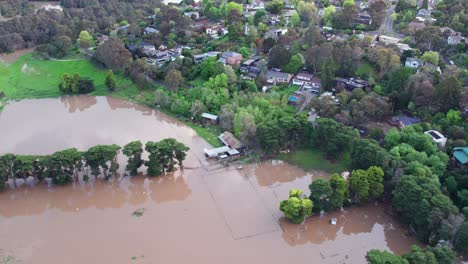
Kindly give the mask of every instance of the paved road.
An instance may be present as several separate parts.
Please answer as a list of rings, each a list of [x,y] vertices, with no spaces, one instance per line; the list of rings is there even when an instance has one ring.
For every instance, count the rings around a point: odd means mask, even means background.
[[[392,20],[392,15],[395,10],[396,5],[392,5],[388,8],[387,13],[387,14],[384,21],[381,26],[379,30],[379,33],[385,35],[391,36],[399,38],[404,38],[404,35],[398,33],[394,31],[393,27],[394,23],[393,18]]]

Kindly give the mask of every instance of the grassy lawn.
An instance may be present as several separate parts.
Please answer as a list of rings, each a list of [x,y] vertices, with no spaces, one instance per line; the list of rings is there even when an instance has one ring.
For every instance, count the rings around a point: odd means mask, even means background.
[[[58,89],[58,85],[63,74],[67,73],[71,74],[78,73],[83,77],[91,78],[94,81],[96,89],[92,94],[95,95],[108,95],[109,93],[104,83],[105,77],[105,70],[99,68],[87,60],[69,61],[63,61],[43,60],[35,59],[32,54],[28,54],[21,57],[14,63],[10,65],[0,64],[0,90],[5,92],[7,98],[16,100],[30,98],[44,98],[57,97],[61,95]],[[116,75],[116,81],[120,90],[116,93],[134,94],[139,92],[138,88],[128,79],[120,75]]]
[[[355,74],[358,76],[364,77],[366,76],[371,77],[375,79],[377,76],[377,74],[374,67],[368,63],[361,63],[356,70]]]
[[[325,153],[318,149],[306,149],[294,151],[288,154],[281,154],[279,158],[284,160],[290,163],[300,167],[307,171],[308,170],[321,170],[325,171],[329,173],[340,173],[344,171],[349,170],[351,161],[349,152],[344,153],[336,162],[332,162],[326,159],[325,158]]]
[[[83,77],[89,78],[93,80],[95,85],[95,91],[90,95],[101,96],[111,96],[144,105],[151,106],[154,99],[153,94],[154,90],[141,90],[129,79],[123,75],[115,74],[115,78],[117,83],[117,90],[112,93],[105,87],[105,69],[99,67],[88,60],[66,61],[43,60],[34,58],[32,54],[26,54],[18,59],[15,63],[9,65],[0,63],[0,91],[4,92],[7,99],[14,100],[59,97],[61,94],[58,89],[58,85],[63,74],[67,73],[71,74],[78,73]],[[192,128],[203,138],[209,143],[215,147],[222,146],[217,137],[220,133],[216,127],[210,127],[204,128],[193,123],[189,120],[181,120]],[[161,111],[176,118],[173,114],[166,111]],[[0,112],[4,106],[0,100]]]

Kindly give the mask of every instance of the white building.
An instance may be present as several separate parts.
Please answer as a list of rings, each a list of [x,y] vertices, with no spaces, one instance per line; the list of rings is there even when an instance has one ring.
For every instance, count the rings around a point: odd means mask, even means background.
[[[429,135],[432,139],[439,147],[443,147],[446,145],[447,139],[446,137],[439,132],[435,130],[431,130],[424,132],[424,134]]]
[[[422,65],[423,67],[423,62],[416,58],[408,57],[405,62],[405,67],[408,67],[414,69],[419,69]]]

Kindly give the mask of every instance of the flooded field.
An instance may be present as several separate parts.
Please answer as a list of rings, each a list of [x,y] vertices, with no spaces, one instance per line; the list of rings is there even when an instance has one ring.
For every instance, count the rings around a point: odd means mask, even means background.
[[[313,178],[330,176],[322,172],[307,172],[283,162],[276,160],[245,166],[241,170],[235,166],[227,167],[208,163],[203,156],[203,149],[210,146],[192,130],[180,122],[153,110],[116,99],[105,97],[64,97],[60,99],[28,100],[11,103],[0,113],[0,155],[7,152],[44,154],[69,147],[76,147],[83,150],[95,144],[124,144],[137,139],[144,141],[174,137],[191,147],[186,163],[186,169],[167,176],[156,178],[132,177],[105,182],[100,180],[90,183],[48,188],[44,184],[34,187],[25,187],[0,193],[0,260],[8,259],[9,263],[49,264],[54,263],[80,264],[87,263],[279,263],[365,263],[365,252],[373,248],[386,249],[403,254],[414,242],[388,213],[384,205],[370,205],[310,218],[302,225],[292,225],[284,220],[278,208],[279,201],[286,198],[290,188],[299,188],[309,193],[307,188]],[[338,218],[338,224],[334,226],[328,223],[332,216]],[[140,208],[142,217],[135,217],[132,213]]]

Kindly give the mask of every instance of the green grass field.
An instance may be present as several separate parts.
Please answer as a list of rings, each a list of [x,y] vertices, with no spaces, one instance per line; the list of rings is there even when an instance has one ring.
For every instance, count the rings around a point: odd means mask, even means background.
[[[71,74],[78,73],[82,76],[94,80],[96,90],[91,94],[96,95],[108,95],[109,93],[104,83],[105,75],[105,70],[100,68],[93,64],[88,60],[66,61],[58,61],[35,59],[32,54],[28,54],[21,57],[14,63],[9,65],[0,63],[0,91],[5,92],[7,98],[16,100],[30,98],[44,98],[57,97],[61,95],[58,89],[58,85],[63,74],[67,73]],[[116,95],[118,97],[126,97],[126,95],[134,94],[138,93],[138,88],[128,79],[120,75],[116,75],[116,80],[119,88]]]
[[[318,149],[307,149],[303,150],[297,150],[292,152],[288,154],[281,154],[279,158],[304,169],[305,170],[321,170],[325,171],[329,173],[340,173],[344,171],[349,170],[351,162],[349,152],[345,152],[337,161],[333,162],[325,159],[325,153]]]

